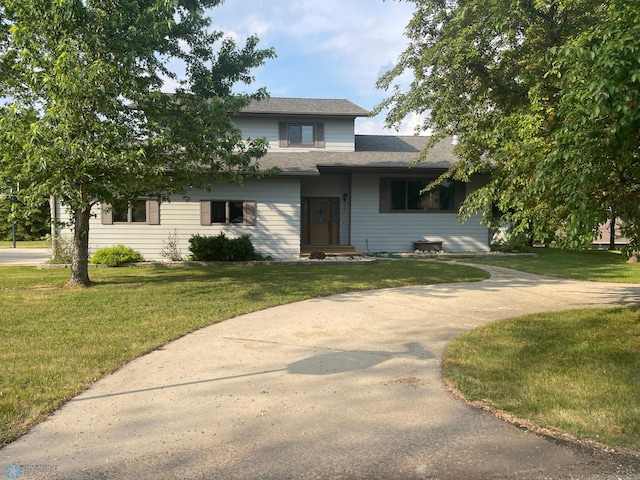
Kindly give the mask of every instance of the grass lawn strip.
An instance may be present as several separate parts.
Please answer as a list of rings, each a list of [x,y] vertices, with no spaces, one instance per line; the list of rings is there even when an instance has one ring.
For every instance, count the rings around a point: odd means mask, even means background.
[[[483,280],[489,276],[486,272],[466,266],[433,262],[399,261],[382,261],[365,265],[342,264],[275,266],[228,266],[181,268],[120,268],[91,270],[92,288],[62,288],[69,276],[69,270],[40,270],[30,267],[0,267],[0,332],[4,348],[0,350],[0,446],[23,434],[67,400],[87,388],[90,384],[136,358],[188,333],[231,317],[282,304],[310,298],[348,292],[410,285]]]
[[[496,322],[461,335],[448,345],[443,360],[443,375],[467,400],[494,411],[507,412],[521,423],[552,432],[566,432],[580,441],[592,441],[622,450],[640,452],[640,315],[640,308],[593,309],[531,315]]]
[[[477,263],[504,267],[535,274],[589,281],[603,282],[640,284],[640,263],[627,263],[627,257],[617,251],[571,251],[549,248],[532,248],[529,252],[536,253],[536,257],[511,257],[489,256],[482,258],[473,258],[461,260],[465,263]]]

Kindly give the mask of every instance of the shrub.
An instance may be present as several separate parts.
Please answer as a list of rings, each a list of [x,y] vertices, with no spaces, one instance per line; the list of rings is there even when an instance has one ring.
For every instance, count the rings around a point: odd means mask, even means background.
[[[207,236],[195,235],[190,238],[189,242],[193,260],[200,261],[244,261],[261,260],[264,258],[256,252],[248,234],[232,239],[225,236],[223,232],[216,236]]]
[[[129,247],[120,244],[112,247],[106,247],[96,251],[91,258],[90,263],[95,264],[104,264],[108,266],[116,266],[127,263],[135,263],[144,261],[142,255],[138,252]]]
[[[161,252],[161,256],[167,258],[172,261],[183,261],[181,250],[178,245],[179,245],[179,239],[176,228],[174,231],[168,235],[167,241],[164,241],[165,246],[163,248]]]
[[[73,237],[64,235],[65,236],[54,236],[52,239],[52,245],[53,257],[46,263],[55,264],[70,264],[72,261]]]

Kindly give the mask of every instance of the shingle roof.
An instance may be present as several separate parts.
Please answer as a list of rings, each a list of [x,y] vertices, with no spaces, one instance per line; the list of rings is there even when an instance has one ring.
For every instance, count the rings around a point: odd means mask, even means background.
[[[418,170],[429,169],[445,170],[452,166],[457,160],[452,151],[451,138],[446,138],[437,143],[427,154],[423,162],[414,164],[423,149],[427,144],[429,137],[406,136],[380,136],[356,135],[356,152],[329,152],[321,150],[311,150],[307,152],[286,152],[282,151],[270,152],[259,161],[261,168],[279,167],[285,175],[317,175],[320,170],[328,168],[339,168],[359,170],[374,169],[405,169],[410,168]]]
[[[288,98],[272,97],[258,101],[254,101],[248,106],[241,111],[241,114],[276,114],[299,115],[321,115],[338,116],[361,117],[368,116],[369,112],[363,108],[345,99],[320,99],[298,98]]]

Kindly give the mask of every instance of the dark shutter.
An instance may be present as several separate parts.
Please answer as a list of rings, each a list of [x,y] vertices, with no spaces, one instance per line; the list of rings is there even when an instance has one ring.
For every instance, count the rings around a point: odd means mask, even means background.
[[[388,213],[390,210],[390,183],[388,178],[380,178],[379,195],[379,213]]]
[[[211,202],[208,200],[202,200],[200,203],[200,225],[211,225]]]
[[[152,200],[147,200],[147,217],[149,225],[160,225],[160,214],[159,209],[160,205],[158,201]]]
[[[315,125],[316,141],[316,147],[319,148],[325,148],[325,139],[324,124],[322,123],[318,123]]]
[[[244,225],[255,225],[256,221],[257,209],[255,201],[245,201],[244,204]]]
[[[458,211],[461,205],[466,197],[466,183],[457,181],[455,181],[453,186],[454,192],[454,210]]]
[[[288,131],[287,133],[288,124],[285,122],[279,122],[279,147],[284,148],[288,147]]]
[[[113,224],[113,217],[111,207],[110,205],[103,203],[100,204],[101,212],[101,223],[104,225],[109,225]]]

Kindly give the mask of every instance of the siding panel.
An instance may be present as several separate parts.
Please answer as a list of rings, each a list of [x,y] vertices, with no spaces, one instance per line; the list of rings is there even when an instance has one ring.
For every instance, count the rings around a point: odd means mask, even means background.
[[[195,191],[187,192],[191,200],[185,201],[182,196],[174,196],[171,201],[160,205],[160,225],[134,224],[102,225],[100,206],[94,207],[95,217],[90,220],[90,254],[100,248],[121,243],[131,247],[138,251],[148,260],[162,260],[161,252],[166,243],[169,234],[176,230],[179,238],[179,247],[185,257],[189,255],[189,239],[193,234],[216,235],[223,232],[232,238],[248,233],[257,251],[275,258],[298,258],[300,249],[300,188],[298,179],[262,179],[258,181],[246,181],[244,186],[226,185],[215,185],[211,192]],[[200,200],[248,200],[256,202],[255,215],[255,225],[200,225]],[[61,213],[64,218],[69,217],[62,208]],[[64,233],[68,235],[72,232],[67,228]]]
[[[472,218],[463,224],[459,223],[455,213],[379,213],[379,197],[380,175],[353,174],[351,211],[352,222],[351,243],[361,252],[409,252],[413,250],[412,241],[423,239],[443,242],[444,251],[489,251],[488,238],[488,229],[479,223],[479,218]]]

